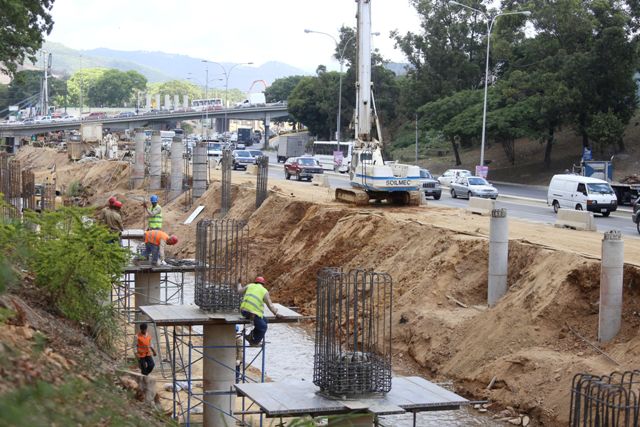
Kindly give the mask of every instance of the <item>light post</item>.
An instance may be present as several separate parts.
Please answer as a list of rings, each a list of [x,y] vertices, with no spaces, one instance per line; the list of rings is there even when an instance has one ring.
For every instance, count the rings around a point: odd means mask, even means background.
[[[228,131],[227,126],[227,121],[228,99],[228,84],[230,75],[233,69],[241,65],[251,65],[254,63],[252,62],[237,63],[231,66],[228,71],[222,64],[214,61],[201,60],[204,62],[207,62],[218,65],[223,71],[225,78],[225,98],[224,121],[224,132]]]
[[[491,17],[482,11],[453,0],[448,3],[460,6],[481,14],[486,18],[487,33],[486,36],[487,40],[485,73],[484,90],[483,113],[481,144],[481,149],[480,166],[484,167],[484,154],[486,134],[487,97],[490,47],[490,39],[491,31],[496,20],[499,16],[515,15],[519,14],[527,16],[531,15],[531,11],[519,11],[499,13]]]

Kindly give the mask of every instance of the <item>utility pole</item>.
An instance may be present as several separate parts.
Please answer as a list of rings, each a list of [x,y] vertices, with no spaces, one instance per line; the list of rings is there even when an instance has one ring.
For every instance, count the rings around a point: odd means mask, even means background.
[[[418,160],[418,115],[416,112],[415,117],[415,162],[417,166]]]

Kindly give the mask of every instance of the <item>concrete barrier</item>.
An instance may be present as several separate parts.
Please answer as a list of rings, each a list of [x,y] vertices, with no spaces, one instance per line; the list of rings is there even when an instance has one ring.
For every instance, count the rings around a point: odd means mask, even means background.
[[[258,167],[255,165],[248,165],[246,169],[245,174],[252,175],[257,175],[258,171]]]
[[[474,214],[485,215],[491,215],[491,211],[495,208],[495,200],[475,197],[470,197],[468,205],[467,210],[468,211]]]
[[[329,177],[324,174],[320,175],[318,175],[314,176],[313,180],[315,185],[316,185],[329,188],[330,186],[328,178]]]
[[[598,231],[595,222],[594,217],[592,212],[567,209],[559,209],[557,214],[555,227],[562,228],[569,228],[578,230],[593,231]]]

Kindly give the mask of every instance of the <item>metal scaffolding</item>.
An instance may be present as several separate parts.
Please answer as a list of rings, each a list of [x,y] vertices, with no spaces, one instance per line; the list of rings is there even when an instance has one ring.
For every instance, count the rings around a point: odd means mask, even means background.
[[[171,329],[172,343],[171,352],[172,367],[173,403],[172,417],[180,423],[184,423],[188,427],[194,423],[199,426],[202,422],[201,417],[194,414],[200,414],[203,407],[210,404],[205,401],[205,390],[195,391],[203,382],[203,377],[194,373],[201,371],[196,365],[204,364],[206,350],[213,348],[225,348],[229,346],[202,346],[203,338],[201,326],[194,326],[172,325]],[[265,379],[266,347],[264,340],[260,347],[248,347],[242,337],[246,331],[244,324],[237,332],[237,340],[233,347],[236,351],[236,366],[228,366],[221,361],[214,359],[209,359],[214,363],[221,365],[225,368],[235,372],[236,383],[263,383]],[[242,425],[254,425],[247,422],[247,418],[253,415],[259,420],[259,425],[263,426],[263,415],[258,406],[252,401],[247,401],[245,397],[241,397],[240,412],[230,408],[213,407],[211,408],[232,417]],[[250,374],[251,368],[258,373]],[[235,394],[235,390],[229,390],[230,394]]]
[[[238,311],[240,306],[241,298],[236,289],[237,280],[243,280],[247,277],[248,255],[248,228],[245,221],[229,220],[202,220],[197,224],[196,237],[196,265],[195,288],[195,304],[204,310],[216,312],[221,311]]]
[[[320,271],[317,282],[316,334],[314,361],[314,382],[325,394],[333,396],[364,396],[374,393],[386,393],[391,389],[392,285],[392,278],[387,274],[358,269],[346,273],[336,268],[325,268]]]
[[[257,167],[258,168],[257,175],[256,198],[256,209],[259,208],[267,197],[268,168],[269,160],[267,156],[259,156],[256,161]]]
[[[640,404],[638,398],[640,394],[640,370],[622,372],[614,372],[609,375],[598,376],[582,373],[575,375],[572,382],[570,412],[570,419],[569,426],[574,427],[595,427],[599,426],[614,427],[638,427],[640,418]]]
[[[227,214],[231,207],[231,169],[233,161],[231,150],[227,149],[223,150],[221,165],[222,182],[221,183],[221,199],[220,216],[223,217]]]

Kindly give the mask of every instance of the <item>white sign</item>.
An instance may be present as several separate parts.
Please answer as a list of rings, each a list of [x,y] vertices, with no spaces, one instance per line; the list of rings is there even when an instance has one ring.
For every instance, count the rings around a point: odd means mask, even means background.
[[[333,152],[334,160],[334,164],[339,167],[340,166],[342,165],[344,158],[344,153],[341,151],[335,151]]]
[[[488,175],[488,166],[484,166],[476,165],[475,170],[475,175],[486,179]]]
[[[19,110],[19,106],[17,105],[12,105],[8,107],[10,112],[20,111]]]

